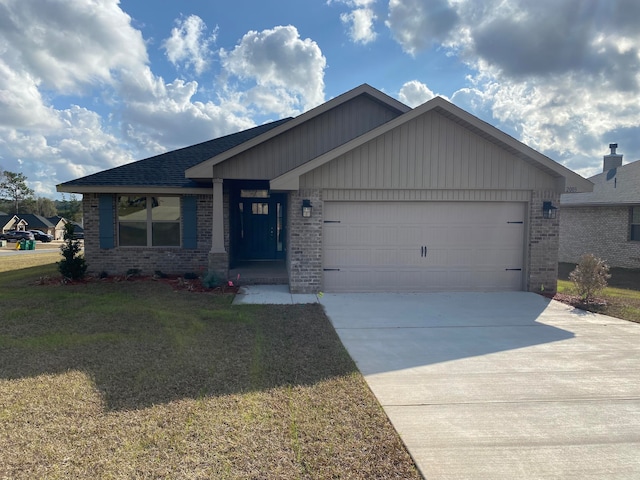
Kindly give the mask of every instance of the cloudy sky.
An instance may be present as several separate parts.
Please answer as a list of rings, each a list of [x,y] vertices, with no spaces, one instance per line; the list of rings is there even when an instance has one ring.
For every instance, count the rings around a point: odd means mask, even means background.
[[[287,116],[294,116],[365,82],[414,107],[438,94],[587,177],[598,172],[608,144],[616,141],[627,162],[640,159],[640,2],[636,0],[324,0],[120,0],[0,0],[0,169],[24,172],[37,195],[55,198],[55,185],[64,181]]]

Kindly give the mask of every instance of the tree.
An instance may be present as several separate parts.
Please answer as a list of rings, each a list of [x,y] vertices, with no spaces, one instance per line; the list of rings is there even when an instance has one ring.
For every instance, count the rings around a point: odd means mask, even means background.
[[[63,193],[62,197],[62,201],[57,201],[55,202],[57,210],[59,215],[67,219],[72,221],[79,222],[82,220],[82,202],[77,199],[75,195],[71,194],[68,200]]]
[[[74,239],[74,224],[70,223],[65,224],[64,237],[65,243],[61,246],[61,250],[63,258],[58,264],[58,268],[61,274],[66,278],[74,280],[82,279],[83,278],[88,267],[83,256],[80,253],[82,248],[79,240]]]
[[[14,204],[15,214],[19,214],[19,202],[24,199],[30,197],[35,193],[32,189],[28,187],[26,183],[27,179],[24,174],[7,171],[3,171],[0,177],[0,196],[11,200]]]

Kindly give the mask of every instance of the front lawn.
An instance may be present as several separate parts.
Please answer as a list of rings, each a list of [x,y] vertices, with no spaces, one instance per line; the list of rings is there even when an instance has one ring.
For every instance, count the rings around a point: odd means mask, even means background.
[[[604,301],[603,305],[594,306],[590,309],[599,313],[631,321],[640,323],[640,270],[634,269],[630,269],[612,268],[610,271],[611,277],[608,282],[609,286],[598,296]],[[574,294],[574,288],[573,284],[569,279],[569,273],[575,268],[575,264],[561,263],[559,267],[558,293],[563,294]]]
[[[83,285],[37,285],[38,277],[56,275],[54,264],[39,266],[21,265],[21,269],[0,273],[0,478],[182,478],[233,479],[420,478],[406,450],[337,337],[320,305],[256,306],[230,306],[231,296],[173,291],[169,285],[150,281],[94,282]]]

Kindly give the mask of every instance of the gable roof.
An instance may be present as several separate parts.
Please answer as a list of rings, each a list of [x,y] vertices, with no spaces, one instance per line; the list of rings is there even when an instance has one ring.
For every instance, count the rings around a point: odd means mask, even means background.
[[[411,108],[395,99],[374,88],[367,84],[363,84],[328,101],[304,113],[284,124],[233,148],[226,150],[220,154],[204,162],[194,166],[186,170],[185,177],[194,179],[211,177],[211,167],[252,148],[323,114],[328,111],[348,102],[353,99],[361,95],[365,95],[386,106],[396,111],[400,114],[408,112]]]
[[[297,190],[299,185],[299,177],[399,126],[413,119],[430,111],[434,111],[461,125],[483,138],[499,146],[513,155],[545,172],[558,181],[558,189],[564,191],[567,186],[575,187],[579,191],[591,191],[592,186],[591,182],[498,129],[440,97],[436,97],[431,100],[368,132],[278,177],[271,181],[271,189],[276,190]]]
[[[18,214],[19,217],[26,222],[28,229],[40,229],[44,228],[45,229],[52,228],[55,226],[48,219],[42,216],[34,214]]]
[[[97,173],[57,185],[57,191],[61,192],[80,193],[94,192],[99,193],[126,193],[130,192],[143,193],[150,191],[161,193],[163,189],[170,190],[178,188],[183,189],[200,189],[206,186],[185,177],[185,170],[223,152],[246,142],[266,132],[290,121],[291,117],[273,122],[191,146],[168,152]]]
[[[563,194],[561,197],[561,206],[577,206],[588,205],[595,206],[640,204],[640,160],[600,173],[589,178],[594,185],[593,192]]]
[[[0,215],[0,231],[16,229],[19,225],[27,223],[16,215],[8,214]]]

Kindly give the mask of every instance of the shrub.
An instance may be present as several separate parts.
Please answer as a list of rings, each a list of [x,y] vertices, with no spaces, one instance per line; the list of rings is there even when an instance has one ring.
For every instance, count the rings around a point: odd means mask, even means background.
[[[58,268],[63,277],[75,280],[81,279],[83,278],[88,267],[83,256],[80,254],[81,248],[80,240],[74,238],[74,225],[69,222],[64,226],[64,239],[65,243],[61,246],[61,250],[63,258],[58,264]]]
[[[210,271],[203,277],[202,284],[207,288],[214,288],[222,285],[223,281],[222,277],[214,271]]]
[[[570,273],[569,278],[573,283],[577,290],[577,292],[581,299],[586,302],[593,300],[594,296],[603,290],[607,285],[607,280],[611,277],[608,265],[601,259],[592,254],[586,254],[581,257],[580,261],[574,270]]]

